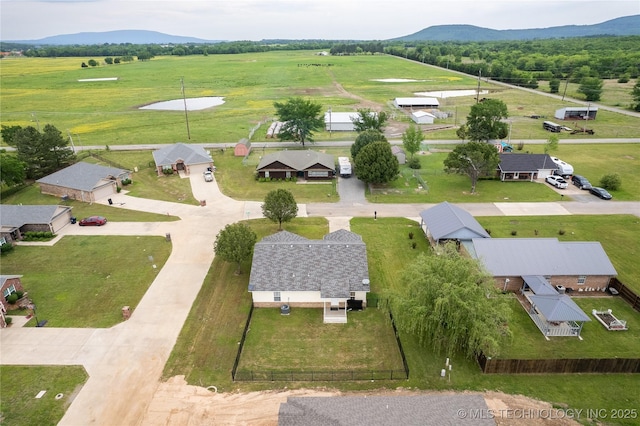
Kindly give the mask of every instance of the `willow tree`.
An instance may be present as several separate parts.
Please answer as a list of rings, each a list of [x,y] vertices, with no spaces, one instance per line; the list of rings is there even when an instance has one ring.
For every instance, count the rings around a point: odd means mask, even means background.
[[[397,327],[402,331],[416,335],[424,346],[430,346],[437,352],[450,357],[459,352],[470,358],[481,352],[488,356],[497,356],[501,347],[512,337],[508,327],[511,310],[508,299],[504,298],[496,287],[491,276],[483,272],[477,261],[459,255],[454,244],[450,244],[439,250],[439,255],[422,255],[405,270],[403,277],[404,289],[390,297],[389,303],[393,312]]]

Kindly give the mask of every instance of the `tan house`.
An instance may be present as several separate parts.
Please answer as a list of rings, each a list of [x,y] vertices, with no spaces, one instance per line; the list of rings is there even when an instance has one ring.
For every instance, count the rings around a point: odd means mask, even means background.
[[[30,231],[48,231],[55,234],[66,225],[70,223],[72,215],[72,208],[68,206],[54,205],[12,205],[0,204],[0,244],[9,243],[13,243],[21,240],[24,233]]]
[[[335,174],[335,163],[334,156],[329,154],[308,150],[285,150],[263,156],[256,168],[259,178],[286,179],[295,177],[309,180],[323,180],[332,179]]]
[[[122,181],[126,179],[130,179],[130,172],[119,168],[109,167],[83,162],[79,162],[70,166],[37,180],[40,186],[41,193],[51,195],[58,196],[64,199],[71,199],[86,202],[93,202],[117,193],[117,188],[122,185]]]
[[[193,173],[200,173],[204,171],[208,168],[213,168],[213,160],[210,155],[203,147],[196,145],[190,145],[182,143],[178,143],[153,151],[153,155],[157,172],[159,176],[164,174],[165,170],[169,169],[176,173],[182,172],[186,175]]]

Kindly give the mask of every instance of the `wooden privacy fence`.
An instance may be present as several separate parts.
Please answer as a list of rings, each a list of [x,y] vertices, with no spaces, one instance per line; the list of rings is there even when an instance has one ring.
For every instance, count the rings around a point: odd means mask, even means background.
[[[485,357],[483,354],[477,355],[477,360],[483,373],[490,374],[538,374],[561,373],[640,373],[640,358],[595,358],[573,359],[498,359]]]
[[[618,291],[619,295],[637,311],[640,311],[640,297],[636,294],[627,286],[614,277],[610,280],[609,287],[614,289]]]

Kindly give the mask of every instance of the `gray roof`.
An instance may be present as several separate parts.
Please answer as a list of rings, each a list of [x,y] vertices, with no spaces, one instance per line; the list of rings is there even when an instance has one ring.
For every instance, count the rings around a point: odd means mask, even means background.
[[[79,162],[77,163],[37,180],[38,183],[42,183],[84,191],[92,191],[106,180],[114,179],[121,176],[125,176],[129,173],[127,170],[87,163],[85,162]]]
[[[8,279],[20,278],[23,276],[21,275],[0,275],[0,287],[4,285]]]
[[[453,239],[468,240],[479,237],[486,238],[491,238],[485,230],[470,213],[460,208],[445,201],[435,206],[421,212],[420,215],[435,240],[448,239]]]
[[[287,402],[280,405],[278,420],[278,426],[323,426],[328,425],[343,426],[398,425],[408,426],[415,425],[429,426],[466,425],[496,425],[495,421],[487,416],[463,416],[459,413],[483,412],[489,410],[482,395],[455,395],[372,396],[305,397],[288,397]]]
[[[527,275],[522,277],[524,281],[529,287],[536,295],[554,295],[559,293],[543,276],[535,276]]]
[[[553,170],[557,169],[557,165],[553,162],[548,154],[537,154],[515,153],[499,153],[500,158],[499,169],[503,172],[536,172],[540,170]]]
[[[554,238],[476,238],[472,240],[475,256],[482,261],[486,269],[494,276],[516,276],[533,275],[552,276],[565,275],[576,276],[585,275],[616,276],[617,273],[606,253],[599,242],[561,242]]]
[[[274,163],[278,162],[292,169],[299,171],[315,168],[314,166],[319,165],[323,168],[334,170],[335,166],[334,156],[329,154],[308,150],[285,150],[266,155],[261,159],[257,167],[257,170],[261,170],[267,168]]]
[[[50,224],[54,218],[64,211],[71,210],[71,207],[66,206],[48,205],[14,205],[0,204],[0,226],[5,227],[10,227],[19,228],[27,224],[33,225],[36,224]]]
[[[212,163],[213,161],[211,157],[203,147],[196,145],[189,145],[182,143],[178,143],[153,151],[153,156],[157,167],[158,166],[170,166],[181,161],[186,165],[203,164]]]
[[[321,291],[321,298],[348,298],[350,291],[369,291],[366,246],[359,235],[342,229],[325,236],[323,240],[311,240],[286,231],[282,231],[264,238],[255,245],[249,284],[249,291]],[[366,285],[362,280],[367,280]]]
[[[558,294],[554,295],[534,295],[530,297],[531,302],[548,321],[591,321],[590,319],[574,301],[570,297],[565,294]]]

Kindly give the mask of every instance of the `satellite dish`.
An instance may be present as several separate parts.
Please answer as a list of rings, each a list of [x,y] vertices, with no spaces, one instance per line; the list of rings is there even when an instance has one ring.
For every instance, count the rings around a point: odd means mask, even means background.
[[[363,285],[368,285],[370,284],[370,280],[368,279],[363,279],[362,281]]]

